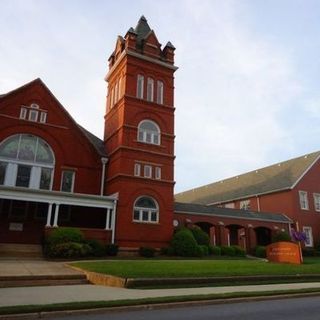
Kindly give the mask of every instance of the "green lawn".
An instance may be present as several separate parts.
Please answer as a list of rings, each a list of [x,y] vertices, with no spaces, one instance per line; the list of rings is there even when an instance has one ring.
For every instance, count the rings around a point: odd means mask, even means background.
[[[320,274],[320,258],[306,258],[304,264],[300,265],[282,264],[278,264],[254,260],[162,260],[123,260],[83,262],[72,263],[72,265],[83,269],[95,272],[117,276],[127,278],[159,278],[198,277],[234,276],[259,275],[284,275],[307,274]]]

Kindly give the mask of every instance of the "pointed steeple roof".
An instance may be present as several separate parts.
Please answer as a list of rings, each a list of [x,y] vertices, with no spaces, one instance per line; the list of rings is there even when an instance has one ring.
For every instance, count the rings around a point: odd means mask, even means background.
[[[142,15],[140,18],[136,27],[134,30],[137,35],[137,42],[139,42],[139,43],[148,35],[151,30],[151,29],[147,22],[147,19]]]

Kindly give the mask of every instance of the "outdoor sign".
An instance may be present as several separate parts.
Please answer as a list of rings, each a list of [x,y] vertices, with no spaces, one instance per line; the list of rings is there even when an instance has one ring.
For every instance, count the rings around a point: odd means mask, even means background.
[[[23,231],[23,224],[21,223],[10,223],[9,226],[9,230],[12,231]]]
[[[285,263],[300,264],[302,263],[301,251],[299,245],[295,243],[289,242],[277,242],[267,246],[266,251],[267,255],[267,259],[271,262]]]

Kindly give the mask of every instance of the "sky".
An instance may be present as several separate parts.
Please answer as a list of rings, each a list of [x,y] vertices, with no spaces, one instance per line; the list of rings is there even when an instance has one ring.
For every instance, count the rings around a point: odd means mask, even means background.
[[[175,74],[175,169],[176,193],[309,153],[320,149],[320,0],[314,0],[136,0],[19,0],[0,0],[0,94],[14,89],[36,78],[40,77],[77,122],[99,137],[103,136],[104,114],[107,85],[103,78],[107,72],[107,61],[114,48],[118,34],[124,36],[130,27],[135,27],[141,15],[145,16],[163,46],[170,40],[176,48],[175,64],[179,67]]]

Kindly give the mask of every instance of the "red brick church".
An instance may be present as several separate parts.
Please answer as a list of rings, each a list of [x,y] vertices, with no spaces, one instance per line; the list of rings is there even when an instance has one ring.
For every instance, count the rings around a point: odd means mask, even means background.
[[[114,50],[109,59],[109,69],[105,79],[109,83],[105,111],[105,127],[103,139],[98,138],[77,123],[40,79],[36,79],[12,91],[0,95],[0,244],[41,244],[45,230],[66,226],[79,227],[88,238],[95,238],[106,243],[117,243],[122,250],[135,249],[141,246],[164,247],[170,242],[174,228],[183,225],[196,224],[210,234],[213,243],[226,245],[237,244],[249,249],[258,244],[270,243],[272,234],[281,230],[289,231],[294,219],[283,214],[288,214],[284,207],[258,207],[251,205],[250,210],[209,205],[206,201],[199,202],[190,195],[174,203],[174,138],[174,72],[178,69],[174,64],[175,48],[169,41],[163,48],[143,15],[135,28],[130,28],[126,34],[118,37]]]

